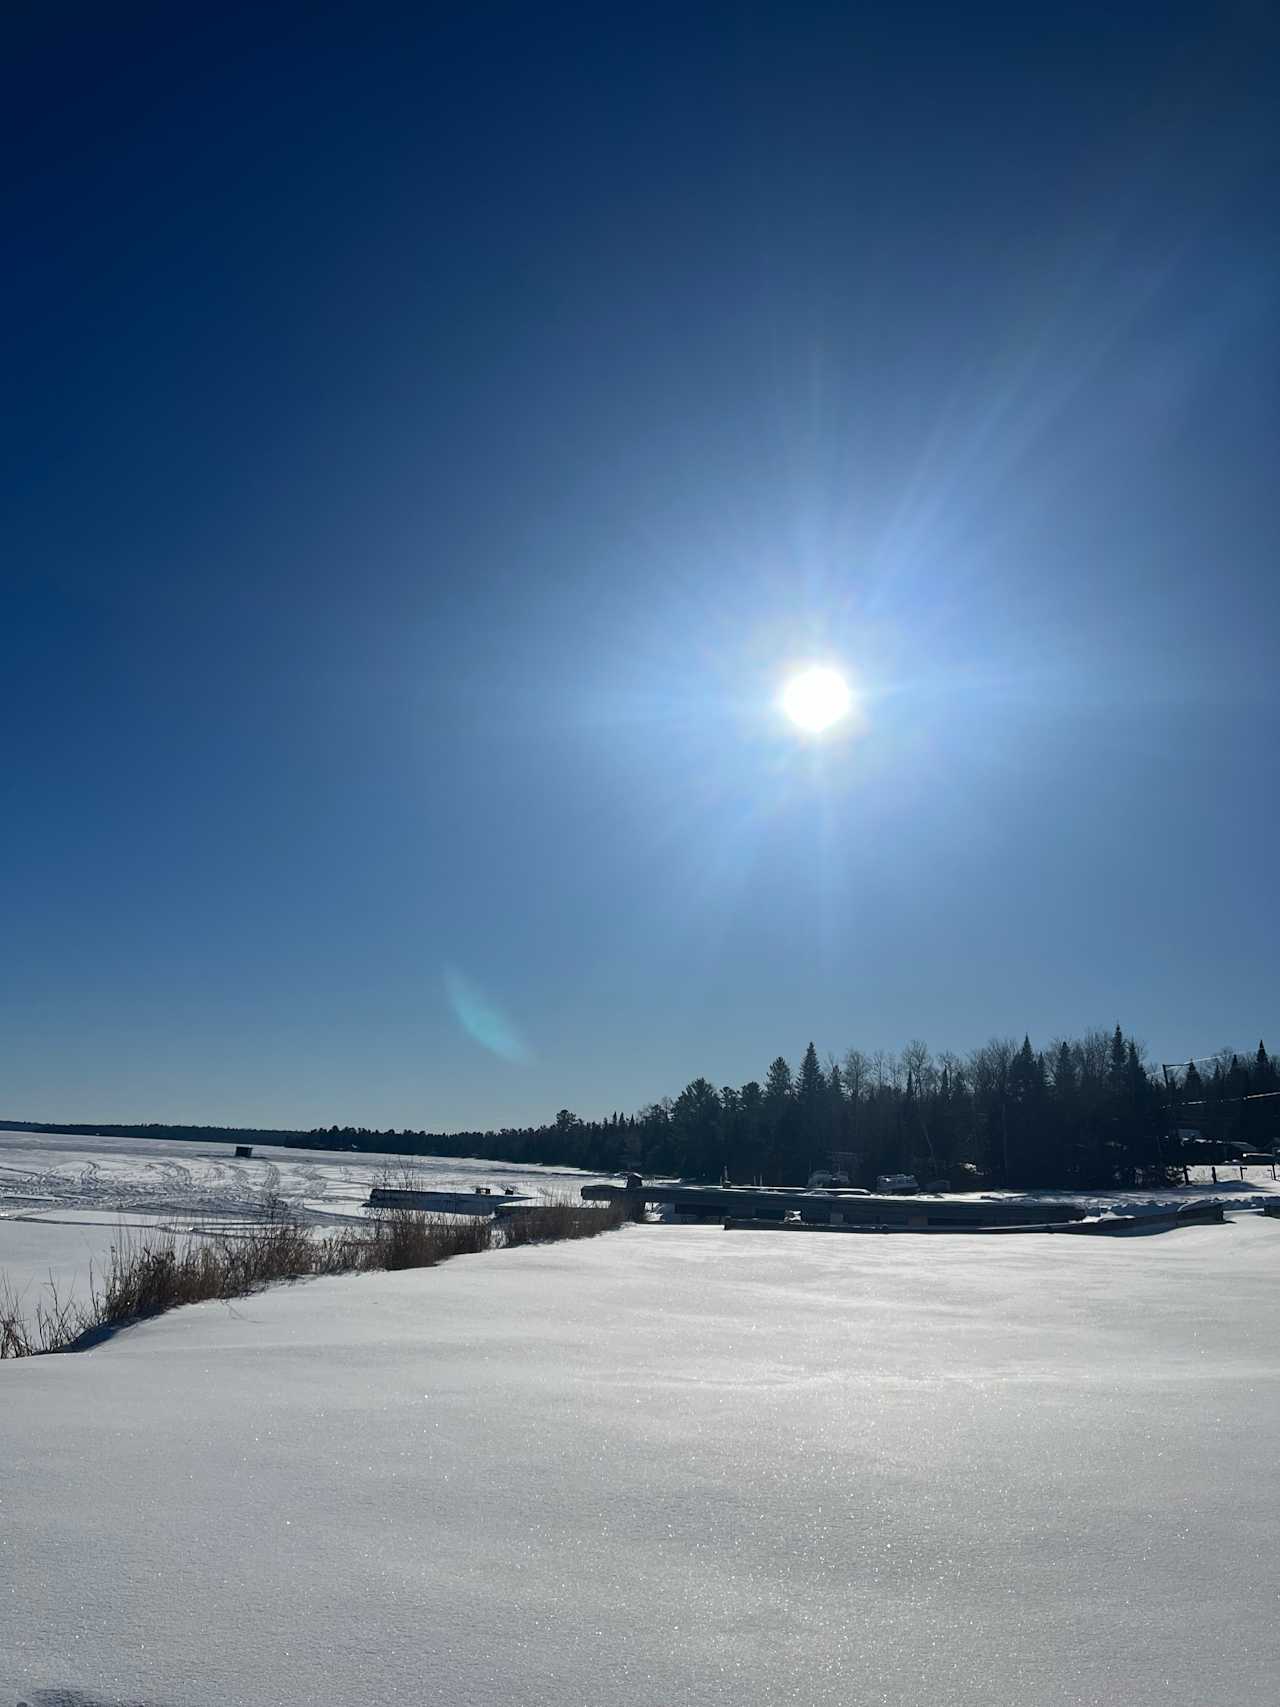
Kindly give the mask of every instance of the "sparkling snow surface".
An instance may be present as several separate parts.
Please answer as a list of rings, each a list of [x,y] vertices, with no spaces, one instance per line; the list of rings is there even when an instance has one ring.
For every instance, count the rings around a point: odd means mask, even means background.
[[[0,1365],[0,1705],[123,1702],[173,1707],[373,1703],[380,1707],[563,1707],[866,1703],[942,1707],[1257,1707],[1275,1700],[1280,1679],[1280,1497],[1275,1466],[1280,1416],[1280,1222],[1244,1215],[1230,1223],[1120,1239],[875,1237],[644,1226],[582,1243],[464,1257],[432,1271],[318,1281],[173,1313],[86,1353]]]

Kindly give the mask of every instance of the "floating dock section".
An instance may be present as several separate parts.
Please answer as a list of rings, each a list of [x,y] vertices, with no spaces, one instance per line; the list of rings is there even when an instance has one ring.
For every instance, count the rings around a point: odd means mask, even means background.
[[[402,1209],[452,1215],[492,1216],[509,1214],[536,1204],[536,1198],[510,1189],[479,1187],[469,1190],[429,1188],[402,1188],[374,1185],[364,1207],[376,1209]]]
[[[1028,1222],[990,1220],[912,1223],[891,1222],[851,1224],[835,1223],[820,1224],[791,1220],[780,1223],[776,1221],[726,1217],[723,1224],[727,1231],[775,1231],[868,1235],[905,1233],[994,1235],[1049,1234],[1116,1236],[1128,1234],[1158,1232],[1189,1223],[1222,1223],[1225,1217],[1222,1205],[1196,1205],[1132,1215],[1112,1214],[1079,1219],[1047,1221],[1042,1218]]]
[[[771,1230],[852,1233],[986,1233],[1051,1232],[1110,1235],[1158,1231],[1190,1223],[1222,1223],[1225,1217],[1222,1203],[1201,1201],[1132,1213],[1099,1214],[1096,1207],[1069,1200],[1027,1202],[996,1198],[872,1194],[836,1188],[815,1190],[779,1187],[711,1186],[647,1183],[632,1175],[625,1186],[602,1183],[582,1187],[583,1200],[627,1203],[637,1220],[648,1205],[671,1206],[676,1221],[719,1222],[729,1231]],[[1280,1217],[1280,1202],[1266,1204],[1263,1213]]]
[[[588,1201],[622,1201],[639,1210],[648,1205],[671,1206],[677,1220],[733,1223],[739,1226],[835,1228],[848,1230],[961,1231],[983,1228],[1030,1226],[1041,1228],[1084,1221],[1090,1211],[1073,1201],[1027,1203],[995,1199],[860,1194],[853,1192],[729,1186],[697,1186],[631,1182],[624,1186],[605,1184],[583,1186],[582,1197]]]

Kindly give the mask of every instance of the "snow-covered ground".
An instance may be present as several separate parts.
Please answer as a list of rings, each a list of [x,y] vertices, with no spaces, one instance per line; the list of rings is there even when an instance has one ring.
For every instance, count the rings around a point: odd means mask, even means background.
[[[435,1270],[318,1281],[175,1312],[85,1353],[0,1365],[0,1704],[147,1703],[149,1707],[294,1707],[368,1701],[383,1707],[626,1707],[873,1703],[888,1707],[1262,1707],[1280,1678],[1280,1498],[1274,1464],[1280,1409],[1280,1222],[1244,1216],[1143,1239],[912,1239],[637,1226],[590,1242],[465,1256]]]
[[[407,1166],[424,1184],[468,1190],[477,1184],[511,1184],[537,1192],[577,1194],[583,1181],[596,1175],[466,1158],[420,1158],[255,1146],[252,1160],[235,1160],[232,1144],[43,1134],[0,1131],[0,1276],[31,1305],[51,1279],[63,1295],[87,1290],[91,1267],[99,1272],[120,1227],[187,1229],[262,1216],[271,1198],[283,1199],[298,1216],[319,1225],[360,1218],[371,1185],[388,1171],[397,1176]]]

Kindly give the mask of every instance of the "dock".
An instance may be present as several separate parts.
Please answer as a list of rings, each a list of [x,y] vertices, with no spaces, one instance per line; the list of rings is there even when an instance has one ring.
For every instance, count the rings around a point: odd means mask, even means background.
[[[1157,1231],[1191,1223],[1223,1223],[1223,1204],[1203,1201],[1139,1212],[1099,1214],[1096,1207],[1072,1200],[1020,1202],[996,1198],[874,1194],[848,1189],[685,1185],[646,1183],[631,1175],[627,1185],[595,1184],[582,1187],[584,1201],[625,1202],[638,1220],[649,1205],[671,1206],[676,1222],[721,1223],[727,1231],[767,1231],[851,1233],[1058,1233],[1111,1235]],[[1267,1205],[1263,1213],[1280,1217],[1279,1202]]]
[[[702,1186],[637,1182],[625,1185],[595,1184],[582,1187],[583,1200],[602,1202],[622,1201],[638,1210],[647,1205],[671,1205],[677,1221],[730,1222],[778,1227],[794,1225],[825,1228],[896,1228],[909,1231],[960,1230],[998,1226],[1057,1226],[1085,1220],[1089,1211],[1077,1202],[1019,1203],[996,1199],[865,1194],[836,1188],[820,1190],[778,1187]]]
[[[374,1185],[364,1207],[374,1209],[423,1211],[436,1214],[480,1216],[490,1217],[509,1214],[534,1205],[537,1200],[510,1187],[497,1189],[481,1186],[468,1190],[444,1188],[403,1188]]]
[[[1107,1215],[1075,1220],[993,1221],[914,1223],[808,1223],[796,1220],[778,1221],[726,1217],[723,1224],[726,1231],[781,1231],[807,1233],[882,1235],[902,1233],[980,1235],[1056,1234],[1112,1236],[1163,1231],[1181,1225],[1223,1223],[1225,1216],[1221,1205],[1197,1205],[1133,1215]]]

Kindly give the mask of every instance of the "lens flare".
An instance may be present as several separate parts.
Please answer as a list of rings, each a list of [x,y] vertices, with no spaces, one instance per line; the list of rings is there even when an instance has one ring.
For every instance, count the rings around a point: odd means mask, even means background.
[[[461,1027],[472,1040],[493,1055],[512,1064],[528,1064],[532,1059],[532,1053],[527,1043],[510,1019],[484,994],[472,980],[453,967],[445,967],[443,975],[445,988],[451,1008]]]

